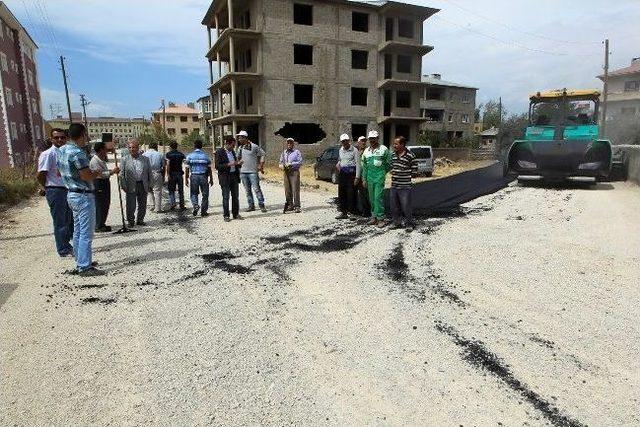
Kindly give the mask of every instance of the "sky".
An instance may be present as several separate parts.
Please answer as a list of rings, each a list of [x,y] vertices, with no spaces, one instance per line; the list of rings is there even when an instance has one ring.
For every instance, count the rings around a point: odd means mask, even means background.
[[[58,57],[63,54],[66,60],[73,111],[80,111],[79,94],[85,94],[91,103],[87,108],[88,115],[146,116],[159,107],[161,99],[178,103],[192,102],[206,94],[209,82],[207,61],[204,56],[207,49],[206,30],[200,23],[210,3],[203,0],[4,0],[39,46],[38,56],[43,108],[48,119],[53,114],[66,114],[66,104]],[[528,94],[539,90],[561,88],[601,88],[601,83],[595,76],[602,73],[604,54],[603,39],[610,38],[610,69],[628,66],[632,57],[640,57],[640,0],[582,0],[578,1],[538,0],[410,0],[407,2],[442,9],[424,23],[424,43],[436,47],[423,60],[423,74],[439,73],[446,80],[478,88],[477,104],[501,97],[506,110],[514,113],[526,111]]]

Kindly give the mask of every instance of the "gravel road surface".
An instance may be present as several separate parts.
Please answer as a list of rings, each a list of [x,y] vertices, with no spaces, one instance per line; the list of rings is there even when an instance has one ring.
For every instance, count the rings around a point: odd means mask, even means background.
[[[107,277],[82,279],[62,272],[73,267],[73,260],[55,257],[49,214],[43,198],[13,210],[0,229],[0,425],[260,425],[506,425],[600,426],[640,424],[640,286],[640,189],[624,182],[587,187],[546,188],[513,186],[467,204],[456,214],[424,220],[411,235],[399,230],[380,230],[349,222],[338,222],[326,193],[303,192],[303,214],[281,215],[282,188],[265,184],[269,213],[248,213],[245,221],[222,222],[219,188],[213,187],[213,216],[202,220],[187,213],[148,214],[148,226],[126,235],[97,234],[94,259],[109,273]],[[109,223],[116,225],[120,214],[115,197]]]

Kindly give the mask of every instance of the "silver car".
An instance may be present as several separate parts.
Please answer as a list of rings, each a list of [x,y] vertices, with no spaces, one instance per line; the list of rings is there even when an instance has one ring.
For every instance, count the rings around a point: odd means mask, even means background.
[[[433,150],[431,146],[407,146],[407,150],[408,149],[416,156],[418,164],[418,175],[423,175],[428,177],[432,176],[434,168]]]

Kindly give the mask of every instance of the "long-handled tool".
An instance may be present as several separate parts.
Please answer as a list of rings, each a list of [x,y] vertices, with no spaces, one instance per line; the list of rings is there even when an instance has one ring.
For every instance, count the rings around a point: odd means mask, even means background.
[[[122,228],[114,232],[114,234],[122,234],[130,232],[134,232],[138,230],[136,230],[131,228],[127,228],[125,221],[124,210],[122,198],[122,192],[120,184],[120,174],[115,174],[117,175],[117,179],[118,191],[120,207],[122,222]],[[114,148],[114,152],[115,166],[118,167],[117,154],[117,149]]]

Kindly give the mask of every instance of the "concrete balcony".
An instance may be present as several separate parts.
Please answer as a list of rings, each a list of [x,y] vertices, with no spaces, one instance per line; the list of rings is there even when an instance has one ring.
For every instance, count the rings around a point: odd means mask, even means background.
[[[217,58],[217,54],[219,54],[222,61],[229,61],[230,57],[230,49],[231,41],[233,40],[235,50],[242,46],[248,41],[251,42],[259,39],[262,35],[262,33],[258,31],[249,29],[231,28],[226,28],[220,35],[211,47],[205,56],[210,60],[215,61]]]
[[[420,108],[422,109],[435,110],[444,110],[445,106],[445,102],[443,100],[431,99],[421,99],[420,102]]]
[[[433,46],[416,44],[392,40],[379,43],[378,49],[380,53],[407,54],[411,55],[416,54],[423,56],[432,51],[434,48]]]
[[[423,117],[417,116],[398,116],[392,115],[390,116],[379,116],[377,119],[377,123],[380,125],[387,123],[419,123],[423,122],[428,119]]]
[[[213,94],[219,90],[223,93],[231,93],[232,87],[232,80],[234,83],[247,82],[254,82],[262,80],[262,74],[257,73],[243,72],[232,72],[226,74],[209,86],[209,91]]]
[[[443,121],[427,120],[423,122],[422,122],[420,127],[424,130],[435,131],[440,131],[444,130],[444,125]]]

